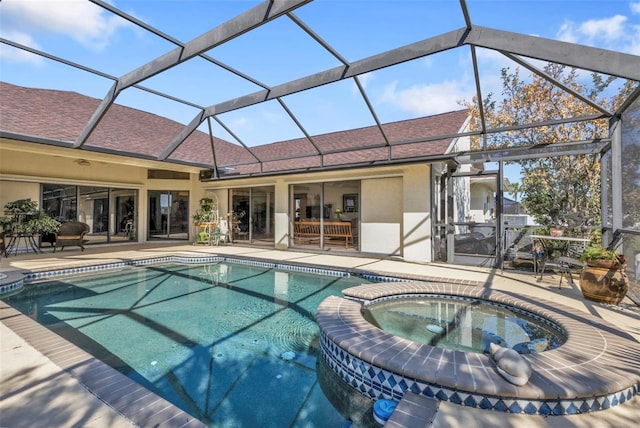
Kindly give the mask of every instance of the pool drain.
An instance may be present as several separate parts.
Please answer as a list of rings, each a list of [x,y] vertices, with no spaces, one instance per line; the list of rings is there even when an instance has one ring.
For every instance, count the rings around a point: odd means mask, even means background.
[[[287,351],[281,354],[281,358],[286,361],[289,361],[294,359],[296,355],[295,352],[291,351]]]

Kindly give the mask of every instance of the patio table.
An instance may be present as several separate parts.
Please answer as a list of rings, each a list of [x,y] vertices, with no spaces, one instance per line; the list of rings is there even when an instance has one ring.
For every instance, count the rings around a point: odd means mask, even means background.
[[[562,268],[559,259],[567,256],[567,251],[570,243],[580,243],[586,246],[591,240],[587,238],[583,238],[545,235],[530,235],[532,242],[532,248],[534,260],[533,266],[535,277],[540,272],[540,279],[542,279],[542,273],[546,266],[552,266]],[[562,244],[558,247],[551,247],[553,242]],[[537,247],[536,242],[540,244],[542,252],[537,251]]]

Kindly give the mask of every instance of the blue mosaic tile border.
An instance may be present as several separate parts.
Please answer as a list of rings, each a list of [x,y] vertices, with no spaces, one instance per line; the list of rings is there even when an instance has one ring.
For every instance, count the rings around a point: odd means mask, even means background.
[[[272,269],[277,269],[341,277],[357,276],[373,282],[380,282],[401,281],[400,279],[369,274],[355,274],[348,271],[328,269],[324,267],[318,267],[302,265],[295,265],[284,263],[280,263],[251,259],[245,259],[236,257],[218,256],[197,257],[183,256],[167,256],[153,258],[107,263],[103,264],[70,268],[37,272],[29,272],[24,275],[24,281],[29,282],[64,276],[70,276],[108,270],[120,269],[130,266],[143,266],[153,264],[157,264],[174,262],[194,264],[204,263],[223,262],[256,266]]]
[[[24,284],[23,278],[16,278],[15,280],[11,280],[3,281],[7,276],[0,276],[0,296],[6,297],[6,295],[12,294],[22,289]]]
[[[511,413],[534,415],[552,416],[578,414],[607,409],[624,403],[640,392],[639,385],[634,385],[621,391],[601,396],[568,400],[539,400],[507,398],[469,393],[427,383],[392,372],[366,362],[349,353],[330,340],[322,331],[320,337],[321,354],[328,365],[344,382],[360,393],[372,399],[385,399],[400,401],[407,391],[428,397],[468,407]]]
[[[358,273],[358,276],[364,279],[369,280],[373,282],[406,282],[415,281],[409,279],[393,277],[379,275],[375,274],[367,273]]]

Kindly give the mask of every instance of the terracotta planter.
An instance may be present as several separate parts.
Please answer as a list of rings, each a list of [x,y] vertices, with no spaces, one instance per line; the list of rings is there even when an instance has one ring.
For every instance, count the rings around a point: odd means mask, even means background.
[[[621,269],[622,267],[621,263],[617,260],[588,260],[585,264],[589,267],[594,267],[606,269]]]
[[[580,286],[584,297],[590,300],[612,304],[618,304],[626,295],[629,288],[629,279],[624,270],[618,262],[617,269],[587,265],[583,269],[580,279]],[[615,264],[617,261],[609,261]]]

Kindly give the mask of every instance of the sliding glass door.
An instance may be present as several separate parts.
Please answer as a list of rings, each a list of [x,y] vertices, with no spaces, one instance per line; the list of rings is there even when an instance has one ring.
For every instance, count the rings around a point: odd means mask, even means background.
[[[292,238],[292,245],[301,247],[356,251],[359,247],[359,230],[360,181],[355,180],[335,182],[295,184],[291,186]]]
[[[92,186],[80,186],[49,183],[42,183],[41,209],[49,215],[62,223],[79,221],[85,223],[89,226],[89,231],[85,236],[89,244],[102,243],[111,243],[138,239],[135,231],[137,223],[137,199],[138,191],[134,189],[126,189]],[[53,244],[54,236],[45,234],[42,238],[42,242]]]
[[[232,189],[230,195],[231,201],[232,219],[231,223],[232,231],[232,239],[236,241],[245,241],[255,243],[264,243],[273,244],[274,240],[275,204],[275,190],[274,186],[259,187]]]
[[[189,240],[189,214],[188,210],[189,202],[189,191],[149,191],[148,195],[149,201],[148,236],[150,240],[155,239],[170,239]]]
[[[261,187],[251,188],[251,238],[252,242],[259,241],[267,243],[274,243],[274,226],[275,204],[275,190],[273,186],[266,187]]]

